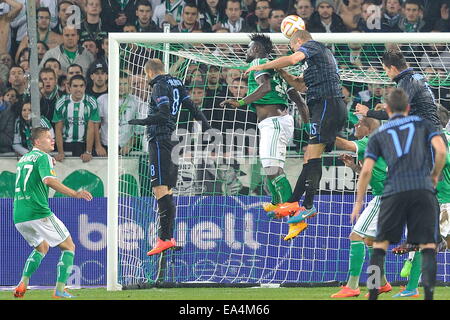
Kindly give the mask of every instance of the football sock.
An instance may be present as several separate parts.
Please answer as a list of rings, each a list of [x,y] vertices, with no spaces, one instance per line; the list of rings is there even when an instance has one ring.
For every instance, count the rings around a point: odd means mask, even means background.
[[[305,178],[307,173],[308,163],[304,163],[306,164],[303,164],[303,168],[300,175],[297,180],[294,190],[290,198],[287,202],[296,202],[300,200],[303,195],[305,191]]]
[[[41,262],[45,256],[45,255],[34,249],[29,256],[26,261],[23,271],[21,281],[24,282],[25,286],[28,286],[29,280],[33,273],[37,270],[41,263]]]
[[[173,203],[172,196],[168,194],[157,200],[158,204],[160,223],[159,234],[159,238],[164,241],[169,240],[173,237],[173,230],[175,214],[175,207]]]
[[[68,278],[72,271],[72,268],[74,260],[74,252],[72,251],[64,250],[66,251],[62,251],[59,261],[57,265],[57,277],[56,290],[63,292]]]
[[[320,181],[322,176],[322,158],[316,158],[308,160],[308,166],[307,173],[305,179],[305,187],[306,193],[305,198],[303,202],[303,206],[307,209],[310,209],[313,205],[314,197],[320,185]]]
[[[406,290],[412,291],[417,289],[418,287],[421,274],[422,262],[422,256],[421,252],[412,252],[415,253],[413,258],[412,261],[412,266],[408,282],[406,288]]]
[[[271,199],[271,203],[275,205],[281,202],[280,201],[279,195],[274,184],[273,183],[268,177],[267,180],[267,185],[272,198]]]
[[[365,245],[363,241],[351,241],[350,250],[349,274],[349,279],[346,285],[352,289],[357,289],[359,286],[360,273],[361,274],[365,256]]]
[[[378,280],[380,281],[380,287],[384,273],[385,254],[386,254],[385,250],[377,248],[375,248],[371,257],[370,262],[370,267],[378,267],[379,273],[380,278],[378,279],[373,279],[372,276],[377,274],[377,270],[372,270],[372,274],[369,274],[369,278],[367,284],[368,289],[369,287],[369,300],[377,300],[378,296],[378,289],[379,289],[376,285]]]
[[[279,203],[283,203],[289,200],[292,194],[292,191],[291,186],[285,174],[284,173],[280,175],[271,180],[270,182],[278,195]]]
[[[421,250],[422,256],[422,275],[423,273],[422,279],[424,290],[425,296],[425,300],[433,300],[434,290],[436,279],[437,267],[436,254],[436,250],[427,248]]]

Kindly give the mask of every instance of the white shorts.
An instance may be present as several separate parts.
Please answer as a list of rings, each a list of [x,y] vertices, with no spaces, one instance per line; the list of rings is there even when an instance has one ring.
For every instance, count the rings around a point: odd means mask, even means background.
[[[45,218],[28,221],[15,224],[16,228],[30,246],[35,247],[39,246],[45,239],[51,247],[55,247],[64,241],[70,236],[69,232],[61,220],[60,220],[53,214]]]
[[[356,233],[362,237],[368,237],[375,238],[377,231],[377,224],[380,208],[381,200],[381,196],[374,196],[372,200],[368,204],[354,226],[352,231]]]
[[[283,168],[285,161],[288,142],[292,139],[294,131],[294,118],[290,115],[285,115],[283,116],[278,116],[266,118],[257,125],[260,131],[259,155],[261,160],[262,167],[266,168],[273,166]]]
[[[449,217],[447,220],[440,223],[440,233],[444,238],[450,235],[450,203],[445,203],[440,205],[440,218],[441,218],[444,211],[446,211]]]

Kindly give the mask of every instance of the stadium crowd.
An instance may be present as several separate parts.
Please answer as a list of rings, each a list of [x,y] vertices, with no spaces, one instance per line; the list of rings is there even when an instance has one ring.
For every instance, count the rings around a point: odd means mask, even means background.
[[[164,22],[170,24],[170,32],[249,32],[279,33],[282,19],[289,14],[297,14],[305,20],[307,30],[314,33],[327,32],[450,32],[450,0],[216,0],[36,0],[36,8],[39,70],[30,70],[30,51],[27,32],[26,0],[0,0],[0,154],[24,155],[30,148],[30,73],[39,73],[41,124],[51,128],[56,141],[57,154],[55,158],[60,161],[66,156],[77,156],[87,163],[94,156],[107,156],[108,72],[108,32],[162,32]],[[229,97],[243,97],[246,93],[246,81],[240,70],[190,63],[188,67],[186,82],[193,100],[205,112],[214,127],[224,131],[233,127],[233,120],[242,118],[235,113],[246,111],[222,108],[218,103]],[[143,132],[126,124],[129,119],[145,112],[148,92],[142,70],[124,65],[120,78],[120,102],[121,122],[120,153],[124,155],[139,148]],[[361,102],[374,109],[383,101],[390,88],[380,85],[355,84],[343,82],[343,91],[349,112],[348,136],[352,134],[352,125],[358,121],[352,113],[356,104]],[[412,67],[417,67],[429,74],[441,74],[445,77],[450,72],[450,52],[446,44],[437,44],[413,51]],[[371,59],[378,58],[384,47],[349,46],[344,49],[335,47],[335,54],[341,68],[369,68]],[[444,86],[435,86],[433,90],[443,106],[450,110],[450,90]],[[136,53],[140,49],[130,48],[128,50],[144,60],[137,64],[143,66],[146,59],[156,53],[148,51]],[[241,129],[256,128],[256,116],[250,115]],[[67,110],[79,110],[81,104],[84,112],[83,120]],[[372,18],[377,15],[382,18],[377,22]],[[407,53],[410,47],[401,49]]]

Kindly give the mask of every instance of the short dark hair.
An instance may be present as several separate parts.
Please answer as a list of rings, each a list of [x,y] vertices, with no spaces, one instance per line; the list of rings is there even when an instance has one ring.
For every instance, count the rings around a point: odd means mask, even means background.
[[[397,68],[397,70],[401,71],[407,68],[407,65],[406,60],[402,52],[397,50],[389,50],[385,52],[384,53],[382,57],[382,62],[385,66],[390,68],[393,66]]]
[[[147,0],[139,0],[136,5],[135,7],[136,9],[137,10],[139,6],[147,6],[151,8],[152,9],[153,9],[151,3]]]
[[[273,44],[269,36],[262,34],[255,33],[250,36],[250,40],[261,45],[264,50],[266,54],[271,54],[273,49]]]
[[[70,67],[71,68],[76,67],[80,68],[80,69],[83,74],[83,69],[81,65],[77,64],[74,63],[74,64],[69,65],[67,68],[68,71]]]
[[[422,11],[422,2],[419,0],[405,0],[403,3],[403,7],[406,7],[407,4],[417,5],[420,11],[421,9]]]
[[[226,7],[227,7],[229,2],[236,3],[238,3],[241,9],[242,9],[242,5],[240,0],[227,0],[225,6]]]
[[[46,67],[48,68],[42,68],[39,73],[39,79],[41,79],[41,75],[44,73],[52,73],[54,76],[56,81],[56,75],[53,69]]]
[[[184,7],[187,7],[196,8],[198,12],[199,10],[200,12],[199,7],[195,2],[191,1],[187,1],[184,6],[183,9],[184,12]]]
[[[408,104],[408,97],[404,90],[400,88],[395,88],[389,95],[386,100],[386,103],[389,107],[392,112],[405,112],[407,108]]]
[[[44,68],[48,61],[49,62],[57,62],[59,66],[59,69],[61,69],[61,63],[55,58],[48,58],[44,63]]]
[[[50,15],[51,15],[50,11],[48,7],[40,7],[36,9],[36,14],[37,16],[39,12],[46,12]]]
[[[84,83],[86,87],[86,80],[83,75],[73,75],[75,76],[71,77],[68,83],[70,88],[70,86],[71,86],[74,80],[82,80]]]
[[[450,112],[444,107],[442,105],[438,104],[437,107],[438,115],[442,126],[445,128],[449,121],[450,116]]]
[[[51,129],[44,127],[36,127],[31,130],[31,142],[34,146],[35,145],[35,141],[41,137],[44,133],[49,131]]]
[[[274,11],[281,11],[285,14],[286,14],[285,10],[281,8],[274,8],[270,10],[269,15],[269,19],[272,18],[272,15]]]

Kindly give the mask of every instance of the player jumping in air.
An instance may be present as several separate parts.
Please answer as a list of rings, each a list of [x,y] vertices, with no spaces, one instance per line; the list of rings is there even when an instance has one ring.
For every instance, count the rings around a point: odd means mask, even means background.
[[[305,152],[303,169],[298,179],[292,197],[273,211],[278,215],[294,214],[287,223],[297,223],[316,214],[317,211],[313,203],[314,197],[319,187],[322,174],[322,153],[331,151],[334,145],[337,134],[344,127],[347,117],[347,110],[343,99],[337,63],[331,51],[323,44],[313,40],[310,33],[306,31],[298,31],[290,38],[290,47],[294,53],[289,56],[285,56],[263,64],[252,65],[245,73],[271,69],[279,69],[297,64],[302,61],[306,62],[308,66],[304,72],[303,78],[307,88],[307,103],[310,113],[310,138]],[[293,87],[300,91],[303,86],[303,80],[293,76],[284,71],[280,70],[282,77]],[[298,202],[306,190],[306,195],[301,208]]]
[[[76,191],[63,185],[56,177],[54,169],[54,160],[48,153],[54,150],[54,141],[48,128],[37,127],[32,130],[31,139],[34,148],[22,157],[17,164],[13,216],[15,227],[20,233],[30,246],[34,247],[25,264],[19,285],[14,290],[14,297],[21,298],[25,296],[30,278],[39,267],[50,247],[58,246],[62,252],[57,267],[57,280],[53,298],[73,298],[73,296],[65,290],[65,285],[73,266],[75,246],[69,232],[63,223],[55,215],[49,207],[48,202],[49,187],[68,196],[88,201],[92,200],[92,195],[86,190]]]
[[[176,186],[178,171],[178,165],[173,161],[171,154],[178,141],[172,141],[172,135],[176,128],[178,114],[182,107],[187,108],[195,119],[200,120],[204,131],[211,128],[202,112],[195,106],[181,80],[164,73],[164,65],[160,59],[150,59],[145,65],[145,71],[152,87],[152,92],[148,117],[144,119],[134,119],[127,122],[132,125],[146,125],[149,143],[149,149],[151,184],[153,192],[157,200],[160,220],[159,236],[154,248],[147,253],[149,256],[160,253],[177,245],[173,237],[176,209],[172,194],[172,188]]]
[[[373,197],[366,207],[354,226],[350,235],[349,276],[346,286],[343,286],[340,291],[332,295],[331,298],[340,298],[355,297],[360,295],[359,281],[365,257],[365,243],[371,256],[373,249],[373,241],[376,235],[379,210],[387,172],[387,166],[383,158],[379,158],[374,165],[372,178],[370,181]],[[376,130],[381,124],[378,120],[372,118],[362,117],[355,126],[355,135],[359,140],[353,141],[349,141],[339,137],[336,138],[336,148],[354,152],[357,154],[357,163],[364,160],[364,154],[366,149],[370,134]],[[344,163],[357,173],[361,171],[361,165],[355,163],[351,155],[345,154],[340,157]],[[392,287],[383,276],[379,293],[385,293],[391,291]]]
[[[386,103],[386,110],[389,116],[389,121],[372,134],[367,145],[364,162],[358,182],[357,195],[352,213],[351,220],[357,219],[361,210],[365,192],[372,175],[373,168],[377,160],[381,157],[386,161],[389,169],[381,202],[376,236],[373,253],[370,260],[370,274],[368,280],[369,300],[377,299],[381,283],[381,277],[384,273],[384,264],[386,251],[390,243],[396,243],[400,241],[405,224],[408,229],[407,243],[419,244],[422,255],[422,265],[423,283],[426,300],[433,299],[437,268],[436,257],[436,244],[438,240],[438,221],[439,209],[434,190],[445,163],[446,153],[446,146],[443,139],[435,129],[432,123],[417,116],[408,116],[409,108],[407,94],[401,89],[395,89],[388,97]],[[430,147],[434,148],[434,162],[430,151]],[[435,164],[432,169],[429,164]]]
[[[303,100],[294,88],[287,89],[283,88],[284,82],[274,70],[262,70],[249,72],[248,85],[248,95],[240,100],[231,99],[223,101],[221,105],[230,105],[234,107],[240,107],[248,105],[252,111],[256,112],[259,123],[258,127],[260,131],[259,156],[268,179],[268,185],[272,198],[271,202],[263,205],[265,211],[269,212],[269,216],[274,217],[272,211],[277,208],[277,204],[287,202],[292,195],[292,189],[283,169],[286,156],[287,145],[293,136],[294,126],[294,118],[287,113],[288,103],[287,95],[295,102],[305,122],[309,119],[307,108]],[[252,34],[246,58],[251,67],[265,64],[273,49],[273,44],[269,37],[259,34]],[[306,222],[291,224],[285,240],[289,240],[295,237],[308,226]]]

